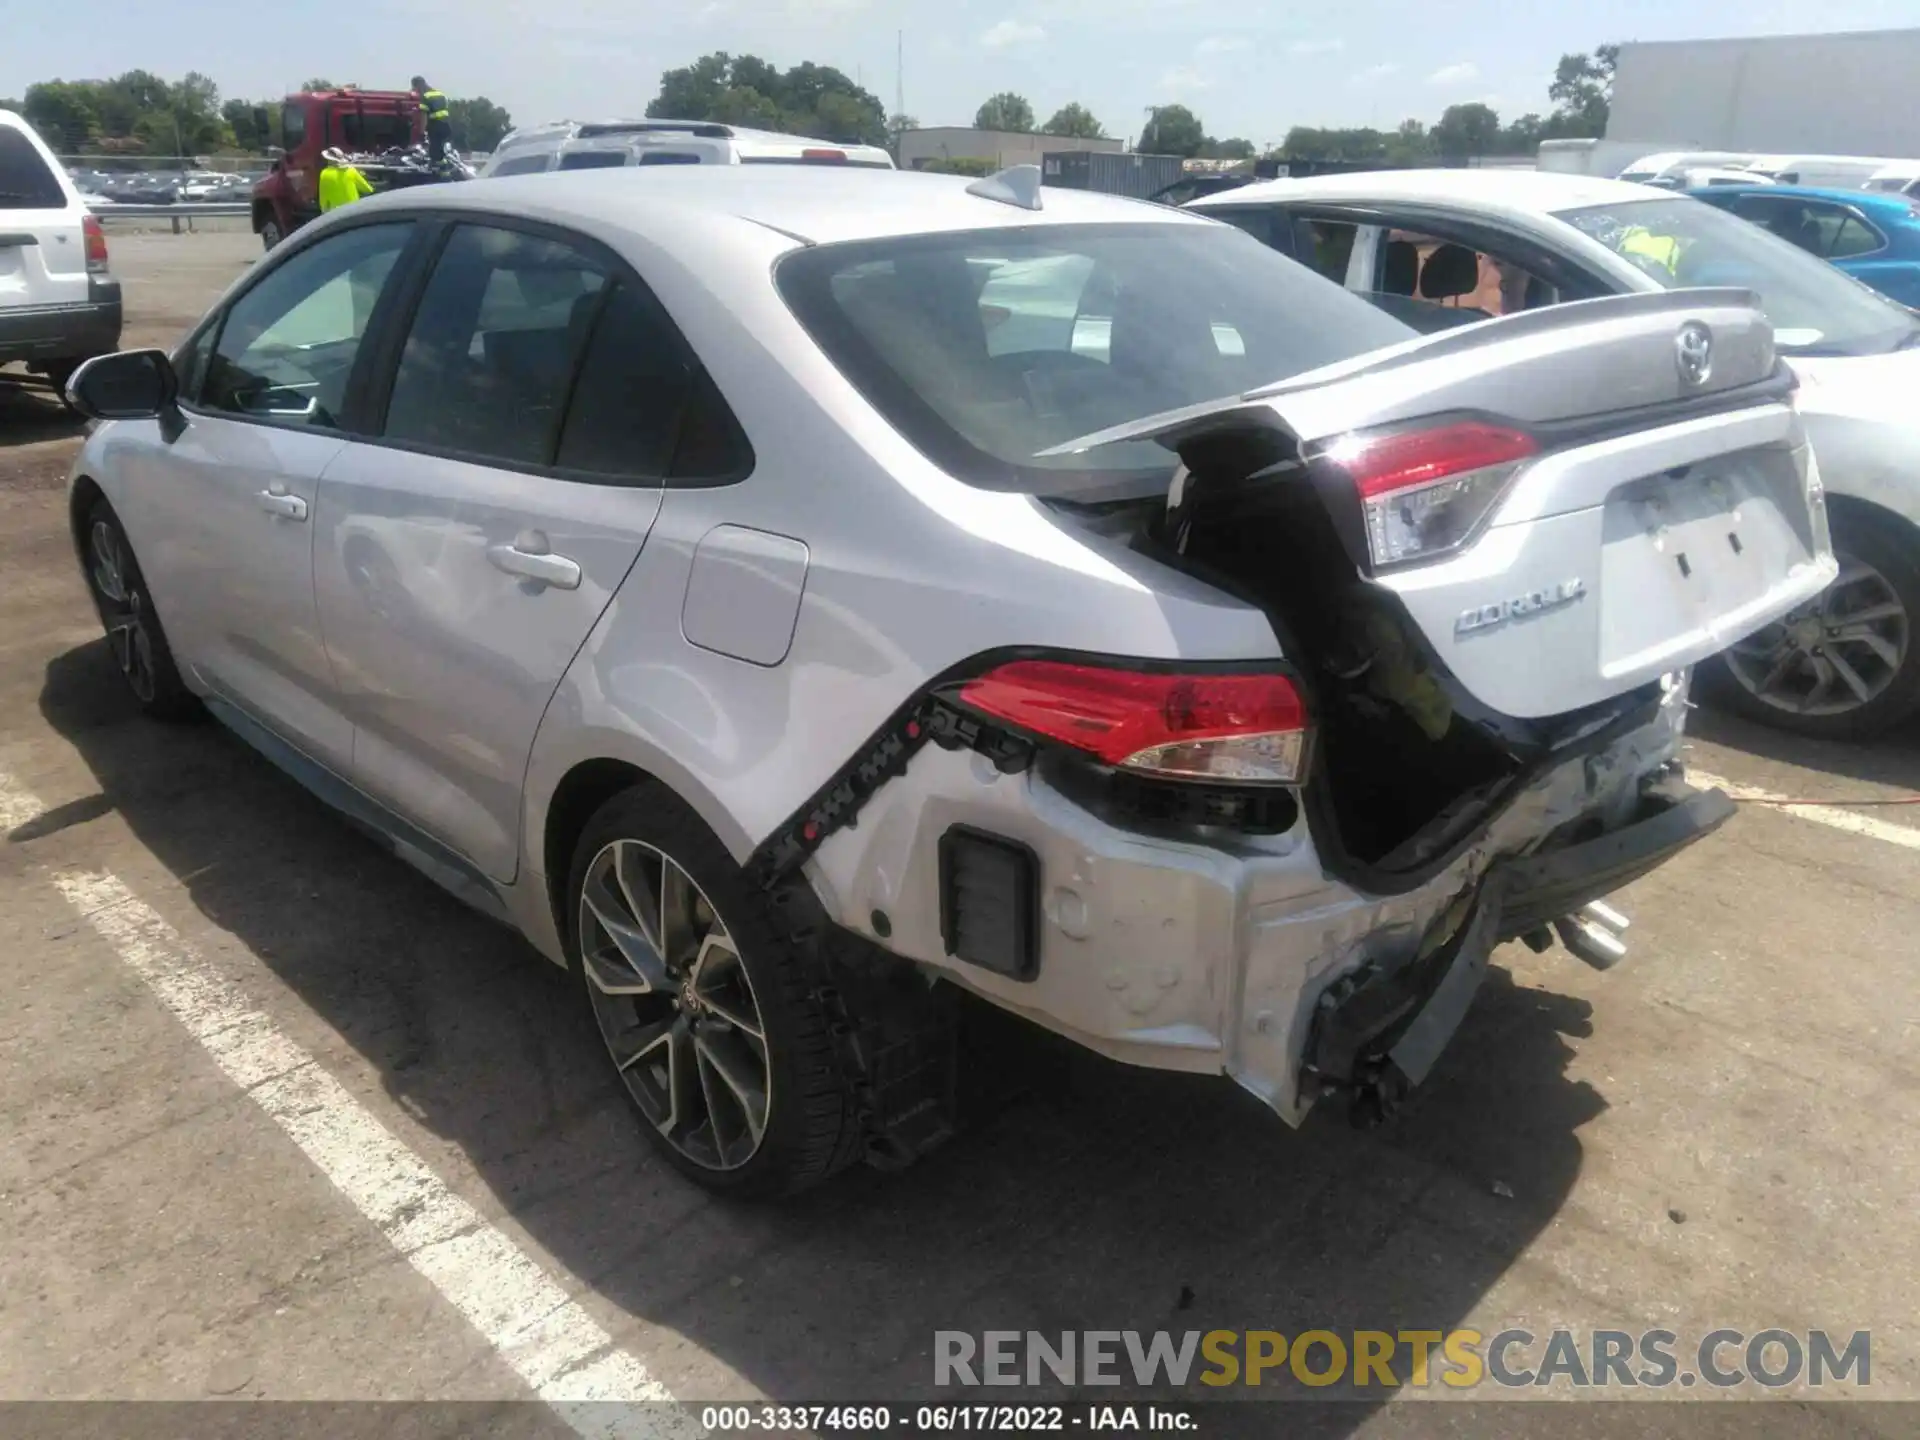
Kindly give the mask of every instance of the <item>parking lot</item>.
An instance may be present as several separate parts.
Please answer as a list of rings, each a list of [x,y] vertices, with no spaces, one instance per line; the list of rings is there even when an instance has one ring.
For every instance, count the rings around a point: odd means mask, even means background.
[[[0,1397],[19,1399],[549,1400],[663,1391],[683,1400],[908,1401],[932,1395],[935,1330],[1523,1328],[1871,1330],[1873,1396],[1920,1401],[1915,1193],[1920,1192],[1920,806],[1869,805],[1920,792],[1920,732],[1865,749],[1797,742],[1699,713],[1689,763],[1758,797],[1719,835],[1625,892],[1633,954],[1611,974],[1509,945],[1439,1071],[1399,1118],[1363,1134],[1326,1112],[1295,1134],[1230,1087],[1067,1058],[1064,1076],[901,1175],[862,1171],[780,1208],[710,1200],[655,1157],[607,1073],[575,983],[375,847],[239,743],[211,725],[164,727],[138,720],[109,659],[71,554],[62,487],[80,432],[47,397],[0,389],[0,964],[10,1001],[0,1049]],[[258,251],[250,234],[115,235],[113,263],[127,285],[128,345],[169,344]],[[1812,1412],[1792,1403],[1742,1415],[1739,1432],[1915,1434],[1907,1408]],[[1405,1433],[1407,1409],[1354,1402],[1317,1417],[1328,1434]],[[234,1035],[268,1036],[289,1062],[256,1075]],[[463,1262],[412,1234],[423,1213],[471,1246]],[[1534,1423],[1480,1412],[1476,1434]],[[1789,811],[1765,797],[1840,803]],[[298,1095],[263,1079],[300,1072]]]

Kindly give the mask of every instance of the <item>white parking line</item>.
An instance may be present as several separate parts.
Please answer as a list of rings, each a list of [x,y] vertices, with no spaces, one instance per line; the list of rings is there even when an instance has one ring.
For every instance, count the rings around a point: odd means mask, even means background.
[[[406,1260],[452,1304],[535,1393],[582,1436],[675,1439],[704,1433],[642,1362],[627,1352],[526,1253],[442,1182],[431,1169],[153,910],[110,873],[67,872],[54,878],[65,899],[108,943],[236,1084],[273,1119]],[[37,800],[0,771],[0,829],[11,829],[45,812]]]
[[[1764,804],[1788,814],[1836,829],[1884,841],[1911,849],[1920,849],[1920,829],[1884,821],[1850,811],[1836,805],[1813,805],[1796,802],[1775,792],[1738,784],[1719,776],[1688,766],[1686,772],[1687,782],[1699,788],[1719,788],[1735,800]]]

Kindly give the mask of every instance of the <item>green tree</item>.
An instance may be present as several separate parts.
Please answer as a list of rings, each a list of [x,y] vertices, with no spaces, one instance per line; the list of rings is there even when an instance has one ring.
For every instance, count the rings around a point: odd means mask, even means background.
[[[1447,107],[1431,132],[1436,147],[1443,156],[1458,158],[1496,153],[1501,133],[1499,117],[1491,108],[1481,102],[1471,102]]]
[[[221,114],[238,148],[253,152],[263,152],[273,141],[270,135],[260,131],[255,123],[254,102],[237,98],[226,101],[221,108]]]
[[[297,93],[318,92],[335,90],[339,88],[333,81],[325,78],[313,78],[302,82]]]
[[[805,62],[784,72],[759,57],[715,52],[662,75],[659,93],[646,108],[647,117],[692,120],[713,120],[835,140],[842,143],[884,144],[887,139],[886,111],[878,98],[836,69]]]
[[[1401,122],[1395,131],[1383,138],[1383,148],[1387,162],[1399,166],[1417,166],[1429,162],[1434,156],[1434,143],[1427,126],[1419,120],[1410,118]]]
[[[920,121],[915,117],[901,112],[888,117],[887,124],[888,146],[898,161],[901,138],[906,132],[920,128]]]
[[[1217,139],[1208,136],[1203,142],[1199,154],[1204,158],[1241,160],[1255,158],[1257,148],[1249,141],[1243,138]]]
[[[1016,133],[1031,133],[1035,126],[1035,117],[1031,105],[1024,97],[1012,92],[1001,92],[991,97],[979,107],[975,117],[975,129]]]
[[[1597,47],[1592,53],[1570,53],[1561,56],[1548,92],[1556,107],[1554,114],[1561,134],[1573,138],[1603,136],[1609,116],[1612,86],[1620,47],[1617,43]]]
[[[54,149],[70,153],[83,151],[102,133],[97,94],[92,86],[55,80],[28,86],[21,113]]]
[[[1387,137],[1377,130],[1365,127],[1323,129],[1312,127],[1294,127],[1287,134],[1281,148],[1284,154],[1303,159],[1353,161],[1374,161],[1387,159]]]
[[[1150,107],[1148,120],[1141,133],[1137,148],[1142,152],[1193,157],[1199,154],[1207,139],[1202,123],[1192,111],[1182,104]]]
[[[1546,122],[1539,114],[1530,112],[1507,124],[1500,138],[1500,147],[1506,154],[1523,155],[1537,152],[1541,140],[1546,137]]]
[[[1105,133],[1099,121],[1087,108],[1076,101],[1062,107],[1040,127],[1043,134],[1079,138],[1102,138]]]
[[[510,112],[483,96],[450,100],[448,105],[453,147],[462,151],[491,151],[512,128]]]

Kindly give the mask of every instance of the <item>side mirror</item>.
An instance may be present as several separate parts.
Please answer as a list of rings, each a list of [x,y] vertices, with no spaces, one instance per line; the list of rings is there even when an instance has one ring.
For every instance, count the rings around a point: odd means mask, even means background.
[[[265,107],[256,106],[252,109],[251,116],[255,132],[259,136],[263,138],[270,134],[270,119],[268,111]]]
[[[175,409],[179,381],[167,353],[156,349],[123,352],[97,357],[82,364],[72,375],[66,388],[68,402],[83,416],[96,420],[144,419],[158,417]]]

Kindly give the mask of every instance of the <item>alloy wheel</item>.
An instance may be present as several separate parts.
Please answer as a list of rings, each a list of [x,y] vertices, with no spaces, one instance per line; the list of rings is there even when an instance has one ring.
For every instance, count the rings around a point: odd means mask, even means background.
[[[90,575],[101,604],[109,644],[116,664],[139,700],[151,703],[156,693],[153,647],[144,595],[132,577],[134,573],[122,538],[116,527],[102,519],[94,521],[90,533]]]
[[[725,1171],[743,1166],[759,1150],[767,1125],[772,1086],[766,1028],[750,978],[731,933],[704,891],[672,857],[644,842],[622,839],[604,845],[586,868],[579,901],[578,931],[581,959],[596,1020],[615,1065],[642,1114],[678,1152],[703,1168]]]
[[[1825,716],[1847,713],[1875,700],[1893,684],[1906,660],[1911,637],[1909,616],[1894,587],[1879,570],[1855,557],[1842,554],[1839,576],[1823,593],[1727,651],[1727,665],[1736,682],[1763,704],[1798,715]]]

